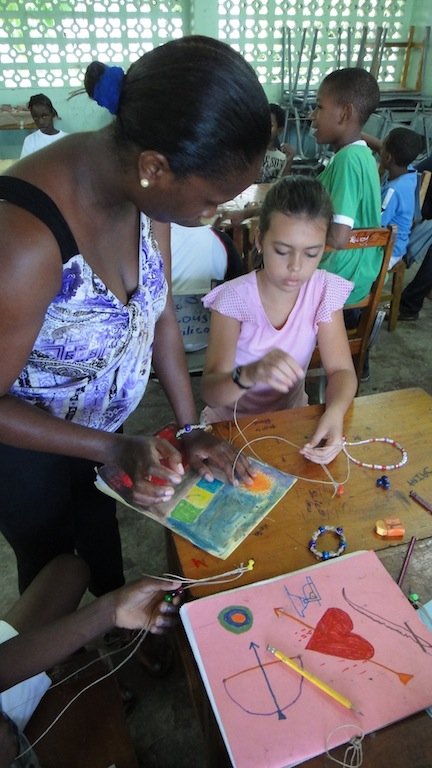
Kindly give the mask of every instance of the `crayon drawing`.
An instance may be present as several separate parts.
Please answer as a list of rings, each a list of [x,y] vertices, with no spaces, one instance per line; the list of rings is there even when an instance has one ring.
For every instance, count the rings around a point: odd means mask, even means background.
[[[349,723],[365,732],[371,732],[429,706],[432,702],[432,635],[373,552],[358,552],[299,571],[187,603],[181,609],[181,617],[233,765],[238,768],[262,765],[271,768],[293,766],[325,751],[327,738],[337,727]],[[352,703],[352,709],[348,709],[267,651],[267,645],[273,646]],[[339,744],[347,740],[345,729],[336,731]]]
[[[190,541],[196,546],[223,560],[230,555],[243,540],[295,483],[296,478],[255,459],[249,459],[256,474],[252,485],[241,484],[235,487],[217,478],[210,482],[187,471],[184,480],[177,487],[171,500],[148,509],[139,508],[131,504],[131,484],[116,467],[104,466],[97,471],[96,487],[139,512],[152,518]]]

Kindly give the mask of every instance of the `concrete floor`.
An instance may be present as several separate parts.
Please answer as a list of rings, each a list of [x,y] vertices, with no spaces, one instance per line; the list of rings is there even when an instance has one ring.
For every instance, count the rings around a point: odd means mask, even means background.
[[[168,679],[152,681],[132,659],[123,675],[139,698],[139,703],[128,719],[140,764],[144,768],[204,768],[202,736],[183,672],[179,663]],[[432,395],[432,358],[430,352],[430,336],[432,329],[432,301],[426,301],[418,322],[399,322],[394,333],[389,333],[384,325],[370,355],[371,377],[369,382],[361,385],[358,396],[407,387],[421,387]],[[142,573],[161,574],[167,570],[164,536],[164,528],[130,510],[119,508],[119,518],[124,551],[126,580],[134,579]],[[172,419],[169,406],[157,383],[151,382],[141,406],[127,424],[127,429],[133,432],[141,429],[151,433]],[[0,595],[0,616],[17,596],[14,555],[0,536],[0,576],[2,587]],[[194,392],[199,403],[199,379],[193,378]],[[406,274],[406,282],[412,279],[415,271],[412,267]]]

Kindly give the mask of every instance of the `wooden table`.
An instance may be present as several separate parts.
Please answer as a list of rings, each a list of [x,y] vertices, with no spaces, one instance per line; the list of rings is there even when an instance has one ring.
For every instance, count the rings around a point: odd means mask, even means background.
[[[0,130],[12,130],[35,129],[36,127],[30,112],[27,108],[15,108],[9,107],[7,108],[0,108]]]
[[[315,560],[307,547],[311,534],[321,525],[343,526],[348,542],[348,551],[375,549],[391,573],[398,573],[411,536],[426,540],[417,545],[413,559],[417,564],[417,575],[424,573],[423,585],[406,578],[405,591],[414,588],[425,602],[432,597],[432,589],[428,577],[432,555],[432,515],[408,497],[412,489],[432,502],[432,397],[420,389],[413,388],[356,398],[345,417],[345,433],[347,441],[386,436],[398,441],[408,452],[408,462],[402,469],[387,473],[392,484],[388,491],[376,486],[376,479],[383,473],[349,463],[350,475],[343,496],[333,497],[333,486],[298,481],[230,557],[223,561],[202,551],[177,535],[167,534],[170,569],[191,578],[203,578],[227,571],[253,558],[256,566],[236,586],[268,578],[313,564]],[[432,743],[432,726],[427,714],[422,713],[366,738],[364,768],[391,766],[399,768],[431,765]],[[303,445],[312,433],[323,406],[317,405],[299,409],[240,419],[239,423],[249,440],[266,435],[284,436],[298,446]],[[185,637],[179,632],[180,648],[194,699],[200,703],[202,722],[208,736],[209,765],[221,767],[229,764]],[[319,466],[305,461],[295,449],[278,440],[264,440],[252,445],[262,459],[287,472],[313,479],[328,479]],[[355,456],[367,462],[396,463],[401,456],[395,448],[380,443],[350,449]],[[406,527],[406,535],[402,541],[381,538],[374,532],[375,520],[387,517],[399,517]],[[227,422],[217,425],[216,430],[221,436],[232,438],[239,447],[244,444],[235,427]],[[347,476],[347,462],[342,453],[331,466],[332,475],[339,481]],[[229,584],[195,589],[192,596],[200,596],[233,587]],[[303,764],[315,768],[328,765],[328,759],[322,756]],[[414,745],[419,759],[404,762],[408,747]],[[328,548],[335,548],[333,539]]]

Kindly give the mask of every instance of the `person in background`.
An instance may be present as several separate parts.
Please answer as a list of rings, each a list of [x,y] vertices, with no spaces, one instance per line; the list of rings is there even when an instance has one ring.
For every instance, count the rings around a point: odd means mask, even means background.
[[[218,282],[238,276],[244,272],[241,258],[231,238],[224,232],[209,226],[185,227],[175,224],[171,224],[171,281],[173,294],[203,294],[209,291],[214,280]]]
[[[141,57],[126,71],[94,61],[85,72],[86,94],[112,113],[113,120],[100,130],[72,134],[44,149],[43,164],[35,153],[17,162],[0,179],[0,268],[0,481],[3,493],[0,515],[0,529],[17,557],[19,587],[22,592],[47,562],[60,553],[77,552],[91,568],[90,589],[97,597],[125,583],[115,501],[95,488],[95,465],[114,464],[130,477],[132,504],[145,507],[170,499],[184,475],[180,452],[166,440],[147,434],[131,435],[122,431],[123,424],[143,398],[152,366],[170,402],[190,467],[210,480],[216,467],[231,481],[235,450],[200,427],[181,338],[168,285],[170,267],[165,232],[172,220],[183,225],[197,225],[201,218],[215,215],[219,204],[236,196],[256,178],[269,139],[270,123],[267,98],[251,66],[230,46],[208,37],[189,36],[161,45]],[[238,465],[237,481],[252,482],[247,460]],[[214,135],[219,137],[218,151],[214,152]]]
[[[327,243],[332,250],[327,251],[322,258],[320,267],[348,279],[355,284],[346,305],[358,302],[367,295],[380,269],[382,256],[380,249],[368,249],[367,258],[362,249],[348,250],[344,249],[349,240],[352,228],[379,227],[381,223],[381,203],[379,174],[373,154],[361,136],[363,125],[379,103],[380,95],[376,80],[370,73],[360,68],[345,68],[333,72],[325,77],[318,90],[316,106],[311,117],[316,142],[320,144],[330,144],[335,153],[318,177],[328,192],[332,201],[334,212]]]
[[[285,128],[285,112],[282,107],[275,103],[270,103],[271,125],[271,134],[270,139],[264,159],[260,174],[256,183],[267,183],[272,182],[285,175],[290,173],[295,152],[293,148],[287,143],[280,144],[279,134]]]
[[[382,156],[387,153],[388,162],[391,163],[392,155],[406,162],[400,168],[402,174],[397,175],[397,167],[394,185],[396,193],[390,197],[390,208],[393,212],[394,220],[387,220],[388,210],[383,211],[383,223],[395,223],[398,228],[394,251],[401,252],[400,257],[404,257],[408,247],[410,256],[417,251],[419,242],[423,253],[419,258],[421,264],[414,278],[407,284],[402,293],[398,321],[416,321],[426,298],[432,298],[432,233],[430,225],[428,202],[425,198],[421,213],[423,218],[412,227],[416,205],[415,195],[417,194],[418,176],[423,170],[432,170],[432,163],[430,158],[415,165],[411,165],[422,149],[423,141],[420,135],[406,128],[401,127],[391,131],[384,141],[368,134],[363,135],[369,146],[381,156],[381,167],[387,169]],[[422,234],[414,248],[414,238],[410,239],[412,234],[417,238],[417,232],[421,226]],[[398,247],[402,230],[402,249]],[[401,213],[405,213],[405,219],[401,220]],[[407,258],[408,267],[413,261]],[[408,236],[406,230],[410,221]]]
[[[89,570],[84,561],[73,555],[60,555],[44,567],[0,623],[0,768],[30,766],[38,768],[40,764],[23,731],[52,682],[45,671],[60,663],[87,644],[115,627],[121,627],[131,630],[143,628],[154,634],[161,634],[173,626],[177,616],[179,597],[164,601],[165,592],[179,589],[179,581],[161,581],[147,577],[122,587],[80,608],[79,603],[88,585]],[[23,757],[15,760],[23,752]]]
[[[426,252],[422,262],[412,281],[408,283],[402,292],[398,319],[402,321],[417,321],[426,298],[432,300],[432,246],[430,246]]]
[[[300,451],[309,460],[326,464],[333,460],[342,448],[343,419],[358,387],[344,324],[342,309],[353,285],[345,279],[318,268],[323,255],[332,215],[332,206],[328,195],[318,180],[309,177],[293,176],[279,180],[271,187],[262,204],[256,247],[261,263],[258,269],[215,288],[203,300],[204,306],[211,309],[210,335],[202,381],[202,398],[208,405],[202,413],[207,422],[232,419],[234,406],[240,416],[271,410],[300,407],[308,404],[303,381],[317,343],[327,376],[326,408],[313,434]]]
[[[68,134],[54,127],[54,119],[58,118],[58,114],[49,98],[43,94],[38,94],[31,97],[28,106],[37,130],[29,135],[24,140],[20,157],[22,158],[36,151],[45,147],[66,136]]]
[[[390,270],[406,253],[413,224],[416,205],[416,195],[418,180],[418,173],[412,164],[422,149],[423,141],[421,136],[408,128],[402,127],[392,129],[384,140],[362,133],[369,147],[380,155],[381,196],[382,204],[381,225],[385,226],[396,224],[397,232],[389,267]]]

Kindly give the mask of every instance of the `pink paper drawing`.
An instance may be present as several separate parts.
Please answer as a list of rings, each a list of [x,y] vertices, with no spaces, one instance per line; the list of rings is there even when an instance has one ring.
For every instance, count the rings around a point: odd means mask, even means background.
[[[410,604],[372,551],[351,555],[280,577],[191,602],[182,607],[181,615],[233,765],[239,768],[249,768],[254,765],[282,768],[296,764],[325,751],[327,737],[339,726],[350,723],[366,732],[373,731],[432,704],[432,634],[421,622]],[[277,648],[351,701],[360,715],[344,707],[267,652],[268,643]],[[346,731],[341,729],[339,744],[347,740]]]

